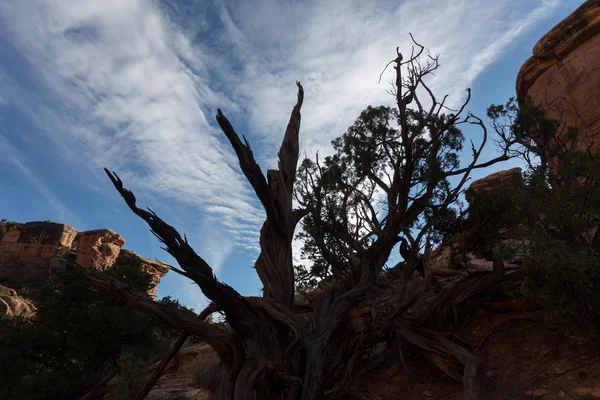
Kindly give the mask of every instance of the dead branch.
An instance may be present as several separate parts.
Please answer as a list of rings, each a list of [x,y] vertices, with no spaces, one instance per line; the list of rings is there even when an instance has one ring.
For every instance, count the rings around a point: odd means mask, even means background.
[[[162,374],[164,370],[173,357],[177,354],[190,335],[186,332],[181,335],[157,367],[151,374],[146,384],[136,395],[135,400],[144,400]]]
[[[146,294],[134,293],[128,291],[123,283],[112,277],[102,272],[86,268],[82,268],[83,274],[99,287],[110,292],[118,297],[131,307],[147,313],[176,329],[186,332],[197,337],[202,341],[210,345],[222,359],[229,359],[231,356],[231,341],[235,339],[228,330],[206,322],[200,319],[196,314],[191,311],[183,309],[174,309],[160,304],[154,301]]]
[[[164,370],[171,360],[179,351],[183,347],[189,336],[189,332],[183,332],[180,336],[158,366],[154,370],[151,374],[145,386],[138,393],[135,398],[137,400],[144,400],[154,386],[155,384],[162,374]],[[199,314],[198,319],[203,321],[211,314],[219,310],[215,303],[211,303]]]
[[[142,210],[136,206],[136,198],[131,191],[123,187],[122,181],[115,173],[111,173],[105,168],[106,173],[129,207],[134,213],[147,222],[152,232],[166,246],[165,250],[174,257],[185,272],[185,276],[196,282],[206,296],[220,307],[231,322],[232,327],[242,335],[248,334],[257,323],[253,312],[247,302],[239,293],[229,286],[218,281],[214,274],[212,269],[205,260],[198,256],[188,243],[186,238],[182,238],[179,233],[150,210]],[[100,278],[95,277],[100,282]]]

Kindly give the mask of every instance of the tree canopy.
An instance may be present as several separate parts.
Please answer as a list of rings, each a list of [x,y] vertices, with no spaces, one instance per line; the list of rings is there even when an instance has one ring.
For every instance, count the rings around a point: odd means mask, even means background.
[[[137,376],[121,374],[118,387],[111,389],[109,398],[133,398],[144,382],[150,365],[164,354],[177,332],[155,323],[150,316],[132,309],[121,301],[90,282],[75,265],[67,265],[63,270],[55,273],[36,298],[37,313],[31,318],[0,319],[0,397],[7,399],[79,399],[105,376],[120,371],[125,364],[130,371],[135,365],[139,370]],[[133,293],[144,293],[151,287],[151,277],[141,270],[141,262],[120,263],[106,272],[110,276],[117,278]],[[179,304],[168,297],[160,301],[165,307],[178,308]]]

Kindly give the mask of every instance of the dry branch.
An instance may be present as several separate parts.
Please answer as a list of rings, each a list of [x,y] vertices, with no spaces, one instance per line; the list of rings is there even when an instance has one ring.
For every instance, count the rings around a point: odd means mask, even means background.
[[[243,297],[231,287],[217,280],[211,268],[176,230],[152,212],[137,208],[134,194],[126,189],[117,175],[105,171],[132,211],[145,221],[180,265],[173,270],[194,281],[219,310],[223,311],[232,330],[205,323],[191,312],[167,309],[143,295],[130,293],[116,280],[96,271],[85,271],[96,284],[114,293],[131,306],[157,317],[170,325],[207,343],[216,350],[222,362],[217,397],[229,400],[272,399],[283,400],[334,399],[349,393],[359,394],[351,384],[357,373],[366,369],[363,359],[377,343],[410,342],[443,371],[464,384],[466,400],[477,400],[480,374],[480,362],[469,351],[434,331],[436,324],[443,324],[447,312],[465,300],[497,284],[504,277],[503,263],[496,263],[493,273],[474,276],[435,296],[417,320],[406,321],[401,318],[406,309],[431,294],[432,273],[429,269],[430,235],[434,219],[424,221],[424,213],[433,210],[433,215],[457,199],[472,170],[507,159],[507,153],[481,164],[479,158],[487,141],[487,132],[481,121],[470,115],[463,119],[461,115],[469,101],[470,95],[454,115],[444,116],[446,97],[439,101],[423,80],[439,67],[437,56],[420,61],[425,49],[413,39],[413,51],[406,61],[399,50],[395,59],[396,79],[394,88],[399,128],[381,141],[381,156],[389,158],[383,173],[358,171],[356,180],[323,187],[321,179],[328,164],[308,163],[298,172],[300,189],[306,196],[296,196],[303,209],[293,211],[292,204],[299,152],[299,133],[304,92],[299,82],[297,102],[292,111],[278,154],[278,170],[269,170],[265,176],[256,161],[246,137],[242,139],[219,108],[216,119],[236,154],[242,171],[265,209],[266,219],[260,231],[260,253],[254,266],[264,287],[263,297]],[[311,220],[317,230],[313,238],[316,251],[336,279],[318,294],[298,313],[299,307],[294,306],[295,280],[292,262],[292,243],[295,227],[303,217]],[[465,122],[481,126],[483,130],[482,144],[473,150],[473,158],[465,168],[458,168],[459,164],[442,165],[444,146],[455,152],[456,148],[446,144],[456,139],[456,125]],[[409,245],[399,290],[390,295],[381,290],[381,271],[401,235]],[[406,289],[413,272],[418,269],[424,277],[423,284],[411,293]],[[375,202],[377,187],[384,192],[388,202],[382,207]],[[461,175],[457,186],[451,189],[446,178]],[[428,175],[421,175],[425,164],[431,167]],[[179,351],[175,346],[168,356]],[[425,94],[425,102],[418,94]]]
[[[174,309],[160,304],[152,300],[148,295],[139,293],[133,293],[127,290],[124,284],[116,279],[102,272],[91,269],[82,268],[82,272],[95,284],[99,287],[108,291],[117,296],[131,307],[147,313],[174,328],[181,331],[186,332],[197,337],[202,341],[210,345],[217,353],[222,358],[229,359],[231,356],[231,342],[235,339],[228,330],[206,322],[199,318],[194,312],[183,309]]]
[[[168,364],[171,360],[179,351],[183,347],[189,336],[189,332],[183,332],[180,336],[158,366],[154,370],[151,374],[145,386],[138,393],[135,398],[137,400],[143,400],[150,392]],[[199,314],[198,319],[203,321],[211,314],[219,310],[218,308],[213,302]]]

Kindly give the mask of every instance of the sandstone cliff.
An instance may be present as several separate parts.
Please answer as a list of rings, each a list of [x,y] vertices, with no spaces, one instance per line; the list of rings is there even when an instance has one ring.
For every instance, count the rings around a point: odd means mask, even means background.
[[[35,312],[36,308],[31,302],[18,295],[15,290],[0,285],[0,317],[11,317],[16,316],[31,317]]]
[[[146,398],[150,400],[210,400],[212,392],[209,388],[202,386],[209,386],[207,380],[204,376],[209,371],[217,371],[220,364],[220,361],[215,351],[206,344],[201,343],[184,347],[169,363],[161,376]],[[160,363],[159,361],[152,366],[151,371],[155,369]],[[216,379],[213,380],[212,384],[216,383]]]
[[[458,248],[464,248],[467,243],[467,234],[464,233],[453,236],[441,246],[432,252],[431,257],[431,263],[430,267],[434,275],[441,276],[449,276],[463,273],[465,272],[458,269],[454,259],[454,250]],[[512,168],[512,169],[495,172],[483,178],[473,181],[468,188],[466,197],[471,203],[473,194],[490,190],[506,185],[512,185],[522,183],[521,168]],[[493,270],[493,262],[479,257],[472,253],[468,253],[466,261],[472,271],[482,270],[487,271]],[[518,251],[513,260],[505,260],[505,268],[510,269],[518,269],[521,261],[521,256]],[[513,235],[511,231],[507,229],[501,232],[503,243],[507,244],[511,243],[516,246],[517,244],[513,242]]]
[[[522,66],[518,75],[516,85],[517,95],[520,103],[529,102],[545,111],[550,118],[561,121],[564,126],[575,126],[580,133],[578,148],[585,151],[591,145],[594,152],[600,151],[600,93],[600,29],[600,0],[588,0],[541,38],[533,48],[533,55]]]
[[[152,282],[157,286],[162,277],[168,272],[168,265],[144,258],[132,251],[121,248],[126,243],[120,235],[109,229],[101,229],[82,232],[78,232],[68,225],[50,222],[29,222],[24,224],[16,223],[8,223],[1,226],[0,241],[0,282],[10,285],[34,284],[44,282],[55,269],[59,268],[69,261],[73,261],[86,268],[91,268],[101,270],[112,267],[119,258],[135,258],[142,261],[142,268],[152,276]],[[156,286],[150,291],[151,296],[156,296]]]

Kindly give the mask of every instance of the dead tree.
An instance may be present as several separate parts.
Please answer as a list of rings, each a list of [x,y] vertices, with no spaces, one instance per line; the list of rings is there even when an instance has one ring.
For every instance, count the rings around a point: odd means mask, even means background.
[[[243,172],[266,211],[266,219],[260,232],[260,252],[255,267],[264,288],[263,297],[244,297],[216,278],[209,264],[190,247],[186,238],[152,211],[138,208],[134,194],[125,188],[117,174],[105,171],[132,211],[145,221],[179,265],[174,271],[192,280],[228,321],[229,328],[206,323],[189,311],[167,309],[143,295],[130,293],[117,281],[99,272],[86,272],[95,283],[125,300],[131,306],[148,313],[181,331],[195,336],[215,349],[222,362],[216,399],[300,399],[374,398],[361,392],[354,383],[370,361],[366,356],[378,343],[385,343],[393,354],[402,354],[402,343],[410,343],[443,371],[464,385],[465,399],[486,398],[476,393],[481,374],[479,362],[468,350],[435,332],[449,310],[469,297],[496,284],[503,275],[502,263],[498,262],[493,273],[473,276],[438,294],[416,319],[407,320],[403,316],[408,307],[425,295],[431,295],[428,238],[438,210],[456,201],[472,169],[485,167],[508,158],[507,153],[482,164],[479,159],[487,140],[487,130],[481,120],[471,115],[462,116],[470,97],[470,90],[462,107],[447,116],[446,97],[438,100],[423,80],[438,67],[437,57],[423,56],[424,48],[414,41],[413,53],[405,62],[399,51],[393,62],[396,72],[393,82],[397,125],[390,137],[377,137],[375,150],[384,156],[375,163],[381,167],[376,171],[347,169],[348,175],[332,186],[327,183],[328,166],[304,161],[298,172],[300,111],[304,98],[303,87],[298,83],[298,100],[292,111],[279,153],[279,168],[263,174],[246,139],[241,139],[223,113],[218,109],[216,120],[234,148]],[[295,279],[292,261],[292,243],[296,226],[304,216],[307,220],[304,230],[316,229],[325,234],[314,237],[314,251],[337,279],[303,308],[294,306]],[[447,142],[460,137],[459,124],[473,124],[481,127],[482,139],[478,147],[472,146],[472,160],[462,168],[458,162],[440,163],[448,149]],[[391,294],[381,290],[381,271],[401,235],[410,243],[410,251],[402,276],[401,289]],[[405,290],[417,265],[422,265],[424,278],[415,291]],[[294,194],[303,208],[293,209]],[[354,137],[359,141],[369,144],[369,137]],[[447,180],[456,176],[458,184],[451,186]],[[383,193],[384,201],[377,204],[377,193]],[[330,212],[342,212],[336,220]]]

